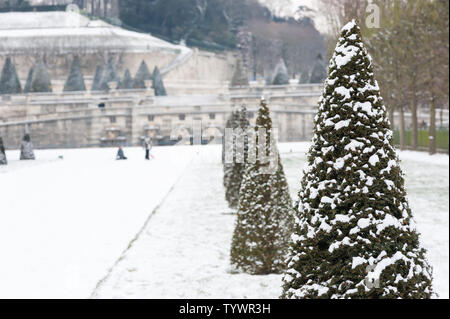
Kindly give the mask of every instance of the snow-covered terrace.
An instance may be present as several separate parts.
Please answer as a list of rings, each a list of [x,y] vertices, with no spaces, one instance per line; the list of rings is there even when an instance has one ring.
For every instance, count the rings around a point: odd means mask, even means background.
[[[191,52],[189,48],[167,42],[147,34],[135,32],[111,25],[101,20],[92,20],[76,12],[9,12],[0,14],[0,54],[6,54],[10,53],[48,50],[62,53],[75,51],[80,52],[85,52],[106,50],[110,52],[144,52],[159,51],[172,52],[176,54],[183,52]]]

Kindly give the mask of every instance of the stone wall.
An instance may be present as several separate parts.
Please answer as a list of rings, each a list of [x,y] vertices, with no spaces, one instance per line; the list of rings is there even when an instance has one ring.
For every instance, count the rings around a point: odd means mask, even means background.
[[[135,90],[113,91],[109,94],[99,92],[89,93],[55,94],[36,94],[4,96],[0,103],[0,134],[3,138],[7,148],[18,148],[25,125],[28,125],[34,144],[37,148],[93,147],[123,144],[128,145],[139,145],[143,136],[150,136],[156,140],[169,139],[171,135],[179,136],[192,133],[192,121],[201,121],[204,135],[222,134],[227,119],[233,108],[246,103],[251,124],[255,121],[261,94],[267,99],[271,110],[274,124],[279,130],[279,140],[284,141],[310,140],[314,116],[321,90],[320,86],[293,85],[281,87],[251,87],[246,94],[245,89],[222,87],[224,94],[196,94],[195,88],[191,87],[191,94],[187,95],[182,94],[164,97],[155,97],[150,90]]]

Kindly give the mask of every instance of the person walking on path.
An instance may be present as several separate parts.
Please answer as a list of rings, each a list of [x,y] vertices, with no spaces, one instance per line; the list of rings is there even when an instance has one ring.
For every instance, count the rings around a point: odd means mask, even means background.
[[[152,142],[150,137],[146,137],[144,140],[145,155],[145,159],[148,160],[150,160],[150,151],[152,147]]]
[[[127,156],[126,158],[124,154],[123,147],[121,146],[119,146],[119,148],[116,158],[116,160],[126,160],[127,158]]]

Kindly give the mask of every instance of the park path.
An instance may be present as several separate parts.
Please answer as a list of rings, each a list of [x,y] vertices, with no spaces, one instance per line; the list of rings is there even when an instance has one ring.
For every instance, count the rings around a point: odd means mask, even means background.
[[[225,203],[222,182],[222,167],[219,160],[214,162],[196,161],[192,163],[154,214],[140,236],[119,260],[106,279],[100,283],[92,295],[95,298],[261,298],[277,298],[280,293],[280,275],[252,276],[244,274],[230,274],[229,269],[229,252],[235,217]]]

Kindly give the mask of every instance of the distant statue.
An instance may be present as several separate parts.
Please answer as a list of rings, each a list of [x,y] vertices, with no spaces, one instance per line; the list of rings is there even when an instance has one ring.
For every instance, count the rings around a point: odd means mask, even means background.
[[[248,78],[246,73],[244,69],[242,61],[238,59],[235,67],[231,82],[231,86],[248,86],[249,84]]]

